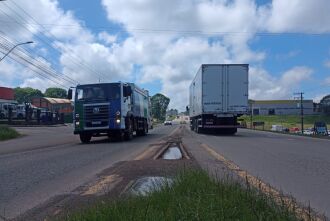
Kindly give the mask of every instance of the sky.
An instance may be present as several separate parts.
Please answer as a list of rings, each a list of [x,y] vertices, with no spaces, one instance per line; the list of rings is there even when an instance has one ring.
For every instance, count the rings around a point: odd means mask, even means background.
[[[171,98],[170,107],[183,111],[188,103],[188,89],[191,82],[201,64],[210,63],[228,64],[235,63],[249,63],[249,99],[294,99],[294,92],[304,92],[304,98],[318,101],[330,92],[330,0],[324,0],[166,0],[96,0],[92,1],[42,0],[27,1],[19,0],[0,1],[0,58],[16,44],[29,41],[34,43],[17,46],[7,57],[0,62],[0,86],[13,87],[34,87],[43,91],[49,87],[58,87],[67,88],[78,84],[104,82],[133,82],[149,91],[151,95],[162,93]]]

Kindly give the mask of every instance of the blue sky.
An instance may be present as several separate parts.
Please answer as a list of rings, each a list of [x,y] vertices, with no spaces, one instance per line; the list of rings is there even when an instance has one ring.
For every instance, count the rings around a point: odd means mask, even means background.
[[[293,99],[293,92],[304,91],[306,98],[317,100],[330,93],[330,12],[330,1],[324,0],[287,1],[283,0],[200,0],[171,0],[167,1],[145,0],[141,1],[131,0],[119,1],[111,0],[89,1],[49,0],[36,0],[34,6],[23,0],[0,2],[0,57],[6,52],[10,46],[22,41],[33,40],[35,44],[22,46],[0,63],[0,85],[9,87],[30,86],[44,90],[48,87],[55,86],[68,87],[78,83],[118,81],[132,81],[149,90],[151,94],[161,92],[171,98],[171,107],[183,110],[188,101],[188,86],[201,63],[250,63],[250,85],[249,96],[253,99]]]

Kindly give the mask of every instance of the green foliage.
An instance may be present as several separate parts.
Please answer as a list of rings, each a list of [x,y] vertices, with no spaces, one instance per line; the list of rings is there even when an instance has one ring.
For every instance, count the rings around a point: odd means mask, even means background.
[[[32,98],[35,97],[43,97],[43,93],[39,90],[38,89],[34,89],[30,87],[22,88],[18,87],[14,89],[15,99],[16,100],[20,103],[28,102],[30,103]]]
[[[67,91],[65,89],[59,88],[50,88],[46,89],[46,90],[44,94],[45,97],[58,98],[67,98]]]
[[[157,119],[158,120],[164,121],[166,116],[166,110],[170,102],[170,98],[167,97],[162,94],[158,93],[151,97],[151,111],[153,118]]]
[[[265,129],[270,129],[272,124],[273,125],[282,125],[288,128],[293,127],[298,127],[300,128],[301,121],[301,117],[298,115],[274,115],[268,116],[256,115],[251,119],[254,121],[258,121],[265,122]],[[304,128],[312,127],[316,121],[322,121],[329,125],[330,123],[330,116],[320,115],[305,115],[304,118]],[[250,123],[250,116],[243,116],[239,118],[245,121],[246,121],[249,126]]]
[[[127,220],[209,220],[245,220],[249,221],[262,220],[298,220],[293,213],[289,212],[287,208],[283,205],[277,205],[271,197],[263,194],[258,190],[251,188],[245,188],[240,184],[231,180],[219,180],[211,179],[206,172],[200,171],[192,171],[190,172],[184,172],[177,177],[172,186],[164,184],[161,190],[154,192],[146,197],[141,196],[128,198],[111,202],[107,202],[86,210],[82,213],[75,214],[67,217],[67,220],[74,221],[86,221]]]
[[[0,141],[11,139],[15,138],[19,136],[19,133],[15,130],[11,128],[7,127],[9,126],[0,125]]]

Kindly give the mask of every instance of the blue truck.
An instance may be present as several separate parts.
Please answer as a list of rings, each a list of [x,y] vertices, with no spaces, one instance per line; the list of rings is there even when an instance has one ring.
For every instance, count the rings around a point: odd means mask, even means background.
[[[105,136],[114,137],[122,139],[129,140],[133,138],[133,133],[135,132],[137,136],[141,136],[146,135],[151,124],[150,119],[150,101],[148,91],[139,88],[133,83],[127,83],[117,82],[115,83],[103,83],[79,85],[75,88],[74,97],[74,134],[78,134],[82,143],[89,143],[92,137]],[[73,90],[69,89],[67,98],[72,99],[73,95]]]

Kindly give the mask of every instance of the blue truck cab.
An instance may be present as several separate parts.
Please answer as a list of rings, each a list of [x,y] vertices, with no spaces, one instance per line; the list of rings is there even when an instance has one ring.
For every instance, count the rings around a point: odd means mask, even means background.
[[[128,83],[116,82],[114,83],[102,83],[78,85],[76,88],[74,98],[74,134],[79,134],[82,143],[89,143],[92,137],[102,136],[117,137],[127,140],[133,139],[133,133],[135,132],[137,136],[147,135],[150,123],[149,98],[148,91],[139,88],[133,83]],[[70,89],[68,93],[68,98],[72,100],[72,89]]]

